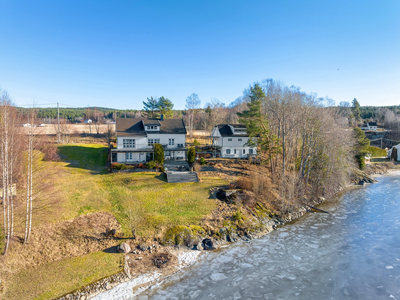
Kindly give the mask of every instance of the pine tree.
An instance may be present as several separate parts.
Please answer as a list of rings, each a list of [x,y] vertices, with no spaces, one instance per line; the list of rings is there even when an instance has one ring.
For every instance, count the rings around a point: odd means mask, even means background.
[[[263,90],[259,84],[256,84],[250,88],[248,96],[249,96],[250,100],[247,104],[249,110],[243,111],[242,113],[238,113],[239,118],[239,122],[246,126],[249,139],[247,144],[251,147],[257,146],[259,153],[263,153],[267,155],[267,160],[271,160],[272,155],[279,152],[280,148],[278,142],[278,138],[270,132],[269,127],[268,121],[266,115],[262,113],[262,101],[266,98],[265,94]]]

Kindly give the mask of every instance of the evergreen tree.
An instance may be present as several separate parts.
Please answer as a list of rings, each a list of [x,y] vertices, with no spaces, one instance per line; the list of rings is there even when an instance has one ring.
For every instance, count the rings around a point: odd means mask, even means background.
[[[259,84],[256,84],[250,88],[248,95],[251,101],[247,103],[249,110],[245,111],[241,113],[237,113],[239,117],[239,122],[245,125],[247,129],[247,132],[250,137],[247,144],[252,147],[257,146],[259,151],[259,152],[267,154],[267,159],[270,159],[273,154],[277,153],[280,149],[278,143],[278,138],[270,132],[269,127],[268,121],[266,115],[262,113],[262,102],[266,96],[263,90]]]
[[[368,148],[370,145],[370,140],[365,137],[365,133],[359,128],[357,127],[353,129],[354,136],[356,141],[355,148],[355,157],[359,165],[359,167],[362,171],[365,167],[365,157],[368,153]]]
[[[173,114],[172,110],[174,105],[169,99],[163,96],[158,99],[158,109],[160,113],[161,114],[165,116],[163,117],[171,117]]]
[[[187,160],[189,164],[193,164],[195,162],[196,152],[195,147],[190,147],[188,150],[188,156]]]
[[[157,143],[155,144],[154,145],[154,161],[160,165],[163,165],[164,161],[164,150],[162,145]]]
[[[357,122],[361,121],[361,118],[360,105],[356,98],[354,98],[352,102],[352,107],[351,109],[354,117],[356,121]]]
[[[151,98],[147,98],[147,102],[143,101],[144,109],[143,107],[144,112],[144,115],[148,118],[153,118],[157,117],[157,115],[159,108],[158,101],[156,98],[150,97]]]

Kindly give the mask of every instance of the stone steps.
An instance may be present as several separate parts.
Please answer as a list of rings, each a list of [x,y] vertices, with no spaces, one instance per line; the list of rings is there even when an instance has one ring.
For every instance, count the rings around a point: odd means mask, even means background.
[[[199,182],[197,172],[167,172],[166,175],[168,184],[169,183],[176,183],[195,182]]]

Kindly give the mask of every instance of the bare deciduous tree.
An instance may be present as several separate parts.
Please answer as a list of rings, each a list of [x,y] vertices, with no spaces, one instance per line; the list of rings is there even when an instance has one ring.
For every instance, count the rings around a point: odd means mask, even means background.
[[[196,112],[197,109],[200,108],[201,101],[200,100],[197,94],[193,93],[191,95],[187,97],[186,102],[187,116],[188,114],[189,129],[190,137],[192,137],[193,130],[193,126],[194,116]]]

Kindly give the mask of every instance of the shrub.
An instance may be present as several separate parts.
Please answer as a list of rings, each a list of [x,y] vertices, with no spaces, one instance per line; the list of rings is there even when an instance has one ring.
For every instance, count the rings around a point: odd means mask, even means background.
[[[160,171],[164,173],[165,172],[165,168],[162,166],[160,166]]]
[[[194,147],[195,146],[199,146],[200,144],[201,143],[197,141],[197,140],[196,138],[193,142]]]
[[[244,217],[241,211],[239,210],[237,210],[232,216],[234,220],[239,221],[239,220],[243,220],[244,218]]]
[[[204,165],[208,163],[207,162],[204,158],[205,157],[201,157],[199,161],[200,163],[200,165]]]
[[[198,226],[191,226],[189,227],[181,225],[176,225],[166,231],[163,241],[164,244],[185,245],[191,248],[200,238],[205,236],[205,231],[202,227]]]
[[[154,169],[156,167],[157,163],[154,161],[148,161],[150,162],[146,163],[146,167],[149,169]]]
[[[157,143],[155,144],[154,145],[154,161],[157,163],[161,165],[163,165],[164,161],[164,150],[162,145]]]
[[[119,163],[114,163],[110,166],[114,169],[119,170],[123,170],[127,168],[125,164]]]
[[[245,177],[241,177],[237,180],[236,185],[236,187],[242,189],[247,190],[251,190],[252,188],[252,183],[250,179]]]
[[[194,147],[190,147],[188,151],[188,156],[187,160],[189,164],[193,164],[195,162],[196,152]]]

